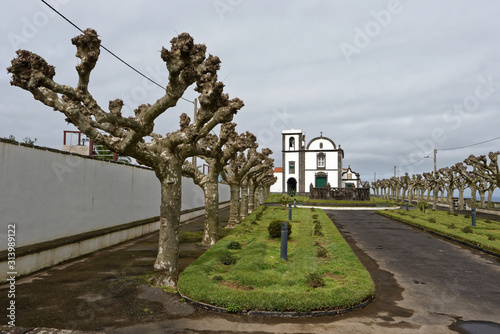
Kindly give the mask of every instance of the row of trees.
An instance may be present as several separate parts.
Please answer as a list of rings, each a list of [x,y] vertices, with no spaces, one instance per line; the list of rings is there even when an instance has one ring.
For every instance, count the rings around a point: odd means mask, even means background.
[[[498,157],[500,152],[490,152],[488,156],[484,155],[477,156],[471,155],[462,162],[457,163],[450,167],[445,167],[438,170],[436,174],[430,172],[409,176],[407,172],[404,176],[387,179],[378,180],[372,183],[372,188],[375,194],[387,198],[397,200],[425,200],[430,201],[432,193],[434,208],[440,193],[442,202],[448,202],[450,207],[450,211],[453,211],[453,192],[458,189],[459,197],[458,202],[459,208],[464,208],[464,199],[463,194],[465,189],[470,188],[471,192],[471,207],[476,209],[477,193],[479,193],[481,209],[485,207],[485,194],[488,193],[488,202],[487,207],[491,207],[492,203],[492,196],[495,189],[500,188],[500,170],[498,162]],[[447,196],[446,201],[444,197],[446,192]]]
[[[249,213],[275,181],[272,171],[273,161],[270,157],[271,150],[265,149],[259,152],[255,136],[248,132],[237,134],[233,117],[243,106],[243,102],[237,98],[230,99],[223,91],[224,85],[218,81],[217,72],[220,68],[220,61],[218,57],[206,54],[206,45],[196,44],[190,34],[184,33],[172,39],[170,49],[163,48],[160,54],[170,74],[165,94],[154,103],[140,105],[134,111],[136,115],[127,117],[122,115],[123,100],[117,99],[109,102],[108,112],[101,108],[88,89],[91,72],[96,65],[100,52],[100,40],[95,30],[88,29],[71,40],[77,49],[76,56],[81,60],[77,66],[78,80],[76,88],[54,82],[55,68],[38,55],[25,50],[18,50],[7,71],[12,74],[12,84],[30,92],[34,98],[64,114],[68,122],[73,124],[95,142],[120,155],[133,157],[141,164],[151,167],[161,184],[160,228],[158,254],[154,265],[156,285],[176,287],[178,278],[179,236],[181,205],[182,176],[189,176],[203,189],[205,196],[205,227],[203,244],[210,245],[216,243],[219,219],[218,180],[220,174],[231,188],[230,226],[234,226]],[[164,135],[154,133],[154,121],[169,108],[173,108],[188,88],[194,84],[200,107],[193,121],[185,114],[181,114],[179,129]],[[187,159],[195,156],[202,158],[210,166],[207,176]],[[212,134],[215,128],[220,125],[220,135]]]

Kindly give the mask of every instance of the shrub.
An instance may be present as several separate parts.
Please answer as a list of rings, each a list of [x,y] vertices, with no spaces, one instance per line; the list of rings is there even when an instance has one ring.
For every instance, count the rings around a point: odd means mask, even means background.
[[[493,235],[489,235],[488,238],[488,240],[493,241],[497,240],[496,239]]]
[[[468,215],[464,215],[465,220],[466,219],[469,219],[471,217]]]
[[[231,253],[224,253],[220,258],[220,262],[225,265],[231,265],[235,264],[237,260],[236,259]]]
[[[464,233],[472,233],[474,232],[472,227],[471,226],[467,226],[463,228],[460,230]]]
[[[216,275],[212,277],[212,280],[215,281],[219,282],[223,280],[223,277],[220,275]]]
[[[315,220],[319,219],[318,218],[318,216],[319,215],[316,214],[312,215],[312,218]]]
[[[428,219],[429,223],[436,223],[436,222],[435,218],[432,217]]]
[[[456,227],[457,226],[453,223],[449,225],[448,228],[451,229],[455,229]]]
[[[255,221],[253,221],[252,220],[251,225],[257,225],[259,224]]]
[[[487,220],[485,220],[485,223],[491,224],[492,222],[493,221]]]
[[[458,216],[458,213],[453,213],[454,216]]]
[[[242,311],[243,309],[240,305],[234,304],[230,304],[227,308],[228,313],[237,313]]]
[[[282,221],[278,219],[274,219],[276,220],[271,221],[268,226],[268,231],[269,235],[273,238],[280,238],[281,236],[281,227]],[[292,225],[288,222],[287,221],[288,227],[288,236],[290,236],[292,232]]]
[[[241,249],[242,247],[242,246],[239,242],[235,241],[232,241],[228,244],[227,249],[234,249],[232,250]]]
[[[306,276],[306,285],[313,288],[324,287],[325,285],[324,280],[319,274],[315,273],[311,273]]]
[[[429,207],[429,204],[425,201],[419,201],[417,205],[418,209],[424,214],[425,214],[425,210]]]
[[[290,201],[290,197],[286,195],[283,195],[280,199],[280,204],[286,206],[288,205]]]
[[[317,253],[317,257],[323,258],[327,258],[328,257],[328,253],[327,249],[326,249],[322,247],[318,249]]]

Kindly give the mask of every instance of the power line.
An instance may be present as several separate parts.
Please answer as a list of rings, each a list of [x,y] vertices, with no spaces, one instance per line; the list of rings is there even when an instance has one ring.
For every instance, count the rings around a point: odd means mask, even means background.
[[[148,77],[132,66],[118,56],[107,48],[106,48],[101,42],[100,47],[109,53],[121,62],[140,75],[154,84],[162,89],[166,89],[164,87],[152,79]],[[60,16],[78,30],[83,33],[84,33],[84,31],[74,23],[50,5],[44,0],[41,0],[41,1]],[[182,97],[180,97],[181,99],[194,104],[194,101],[191,101]]]
[[[491,139],[477,143],[460,147],[453,148],[439,149],[437,150],[441,151],[454,150],[459,149],[466,148],[470,147],[475,146],[489,142],[499,139],[500,139],[500,137],[496,137],[496,138]]]

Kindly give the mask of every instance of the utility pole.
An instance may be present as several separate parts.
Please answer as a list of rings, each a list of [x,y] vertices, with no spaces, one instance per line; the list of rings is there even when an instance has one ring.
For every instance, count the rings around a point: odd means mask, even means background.
[[[396,164],[394,167],[394,177],[396,177]]]
[[[437,149],[434,149],[434,180],[433,199],[433,208],[436,209],[437,209]]]
[[[196,122],[197,116],[197,100],[195,97],[194,102],[194,118],[193,122]],[[192,158],[192,163],[195,168],[197,168],[197,158],[198,157],[194,156]]]

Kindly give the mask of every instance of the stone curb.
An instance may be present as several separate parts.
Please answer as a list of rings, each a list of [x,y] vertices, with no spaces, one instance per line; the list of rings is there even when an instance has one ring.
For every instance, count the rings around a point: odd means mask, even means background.
[[[500,254],[492,251],[470,243],[462,240],[457,239],[447,235],[434,231],[428,229],[424,227],[415,225],[396,218],[384,215],[380,213],[375,213],[383,217],[402,223],[406,225],[423,231],[427,233],[432,234],[437,236],[473,249],[483,252],[487,254],[495,257],[500,258]]]
[[[322,311],[302,312],[290,312],[268,311],[245,311],[233,313],[236,314],[251,316],[271,317],[290,318],[300,318],[313,317],[330,316],[344,314],[357,310],[361,309],[365,307],[372,302],[375,298],[374,296],[370,296],[369,298],[361,303],[347,308],[331,310]],[[178,295],[190,304],[210,311],[224,313],[232,313],[228,312],[227,308],[220,307],[205,303],[194,300],[182,294],[178,290]]]

